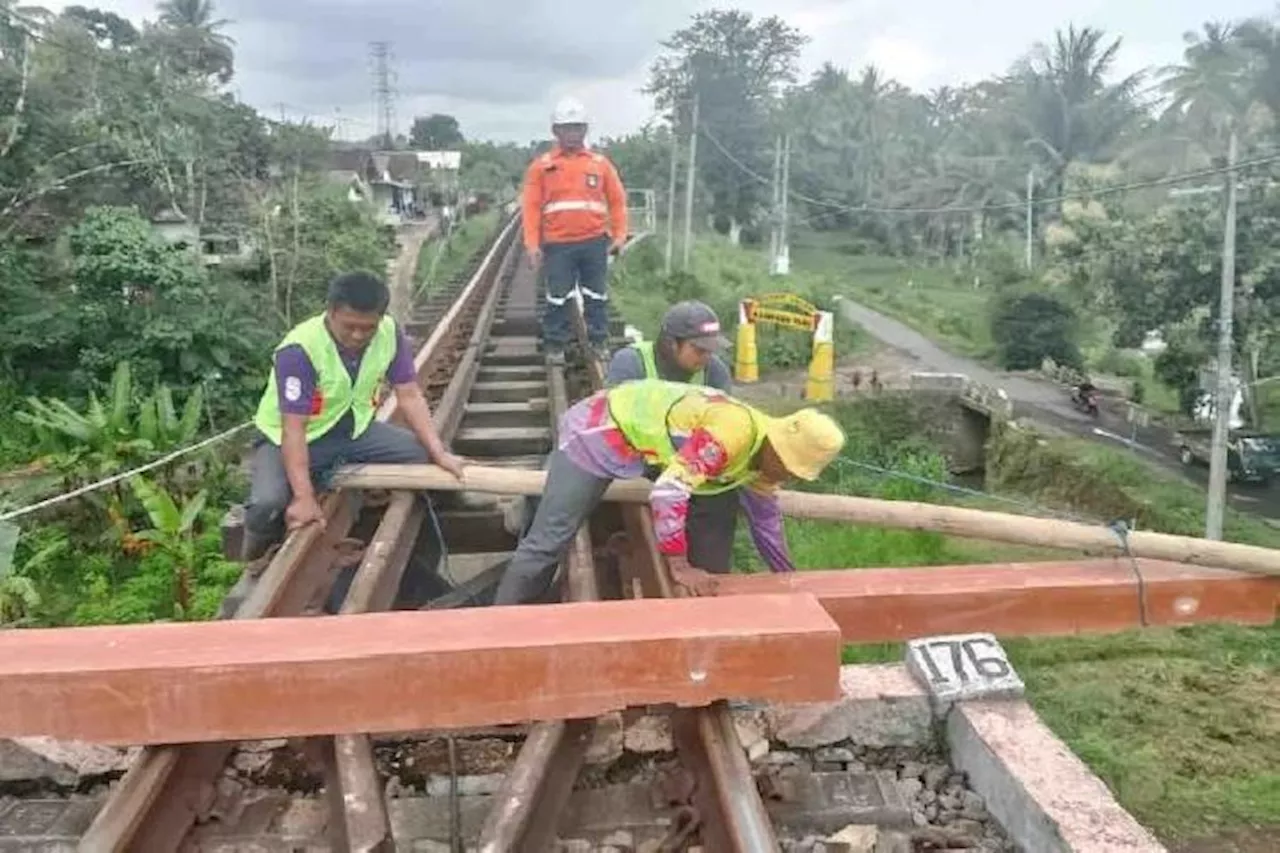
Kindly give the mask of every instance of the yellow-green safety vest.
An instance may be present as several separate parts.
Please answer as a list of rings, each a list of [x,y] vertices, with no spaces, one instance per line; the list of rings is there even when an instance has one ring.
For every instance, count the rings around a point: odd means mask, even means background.
[[[657,367],[654,342],[650,341],[642,341],[631,345],[640,355],[644,369],[646,379],[661,379]],[[705,369],[699,369],[687,380],[687,384],[702,386],[706,384],[705,379]]]
[[[289,345],[301,345],[317,374],[311,414],[306,426],[306,438],[309,444],[331,430],[350,409],[354,422],[352,437],[359,437],[368,427],[376,415],[376,392],[395,356],[396,342],[395,322],[390,316],[384,316],[363,355],[354,385],[321,314],[299,324],[277,345],[276,352]],[[273,368],[255,417],[255,425],[274,445],[282,444],[283,420],[279,405],[276,376]]]
[[[670,412],[676,404],[690,395],[701,395],[709,402],[728,401],[740,406],[750,414],[753,430],[749,452],[738,459],[731,459],[725,472],[694,489],[695,494],[710,495],[723,493],[746,485],[759,477],[751,464],[767,438],[765,427],[767,416],[751,407],[731,399],[719,390],[653,379],[624,382],[608,391],[606,396],[610,417],[631,446],[644,456],[647,461],[664,466],[676,455],[668,424]]]

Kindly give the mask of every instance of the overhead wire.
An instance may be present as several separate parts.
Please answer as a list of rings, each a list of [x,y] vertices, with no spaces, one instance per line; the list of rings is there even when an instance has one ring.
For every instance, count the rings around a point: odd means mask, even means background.
[[[1083,200],[1147,189],[1180,184],[1264,165],[1280,162],[1280,152],[1238,162],[1233,166],[1210,167],[1157,178],[1106,186],[1048,197],[1037,197],[1016,202],[1004,202],[976,205],[914,208],[906,207],[886,207],[850,205],[813,198],[794,190],[788,190],[789,197],[808,204],[844,213],[919,215],[978,213],[1005,210],[1024,210],[1028,205],[1041,206],[1075,200]],[[728,150],[705,126],[700,126],[698,132],[730,162],[750,178],[764,185],[772,185],[772,180],[761,175]]]

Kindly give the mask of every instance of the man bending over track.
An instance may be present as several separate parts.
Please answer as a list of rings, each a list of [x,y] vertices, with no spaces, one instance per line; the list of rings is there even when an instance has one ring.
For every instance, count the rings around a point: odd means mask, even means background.
[[[648,379],[624,383],[581,400],[566,411],[558,425],[559,446],[550,457],[544,489],[530,529],[522,538],[495,595],[495,605],[529,603],[543,593],[578,530],[598,504],[612,480],[643,476],[647,463],[663,468],[651,495],[651,513],[661,553],[666,556],[677,584],[698,589],[702,575],[688,566],[686,526],[691,496],[740,489],[757,551],[775,572],[793,571],[775,493],[779,484],[792,476],[814,481],[842,449],[846,436],[830,417],[810,407],[781,418],[772,417],[711,388]]]
[[[420,389],[407,339],[386,312],[390,295],[384,281],[369,273],[354,272],[337,276],[330,284],[326,311],[302,322],[286,335],[274,352],[274,365],[255,417],[256,435],[250,495],[246,506],[242,560],[249,563],[259,558],[289,530],[325,520],[316,496],[315,483],[343,463],[425,463],[431,461],[461,478],[464,461],[446,450],[435,428],[428,405]],[[408,429],[376,421],[377,390],[384,379],[393,389]]]
[[[615,352],[609,365],[605,383],[608,388],[639,379],[659,379],[718,389],[728,394],[732,392],[732,382],[728,367],[717,354],[726,345],[717,315],[708,305],[697,301],[685,301],[672,306],[662,319],[657,340],[632,344]],[[731,572],[733,544],[741,495],[739,489],[730,489],[713,494],[695,494],[690,504],[688,521],[689,561],[692,566],[719,574]],[[661,472],[651,468],[645,474],[650,479],[656,479]]]

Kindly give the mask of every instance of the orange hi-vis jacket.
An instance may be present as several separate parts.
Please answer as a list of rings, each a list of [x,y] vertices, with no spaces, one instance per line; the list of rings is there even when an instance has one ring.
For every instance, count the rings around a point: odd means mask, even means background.
[[[627,231],[627,214],[625,190],[615,167],[604,155],[585,149],[570,153],[557,147],[535,158],[527,170],[523,191],[523,236],[526,249],[532,251],[547,243],[573,243],[592,239],[608,233],[617,241],[625,238]]]

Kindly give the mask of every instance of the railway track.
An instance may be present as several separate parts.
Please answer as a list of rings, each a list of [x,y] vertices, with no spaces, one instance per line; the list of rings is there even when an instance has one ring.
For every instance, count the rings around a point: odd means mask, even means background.
[[[487,605],[517,538],[520,509],[485,495],[438,495],[431,501],[411,492],[385,494],[330,494],[325,500],[326,528],[301,530],[286,541],[258,577],[242,580],[232,619]],[[230,769],[242,745],[210,743],[143,748],[99,808],[80,805],[82,833],[62,822],[66,835],[39,848],[91,851],[280,850],[390,851],[411,848],[394,833],[385,767],[372,736],[309,738],[287,746],[323,793],[323,846],[289,840],[284,811]],[[408,330],[427,337],[414,361],[442,436],[454,451],[483,464],[538,469],[553,446],[556,421],[571,400],[603,384],[602,365],[589,359],[570,368],[547,368],[537,348],[539,295],[534,276],[522,262],[515,218],[503,226],[469,278],[426,302]],[[661,850],[768,851],[780,849],[726,704],[709,708],[671,711],[671,730],[682,767],[668,783],[666,801],[658,804],[671,831]],[[553,850],[597,725],[593,719],[542,722],[529,727],[484,819],[468,828],[459,813],[451,815],[454,848],[488,852]],[[671,596],[673,592],[644,507],[603,507],[589,528],[580,532],[549,597],[580,601],[619,596]],[[379,419],[398,419],[393,397],[380,407]]]

